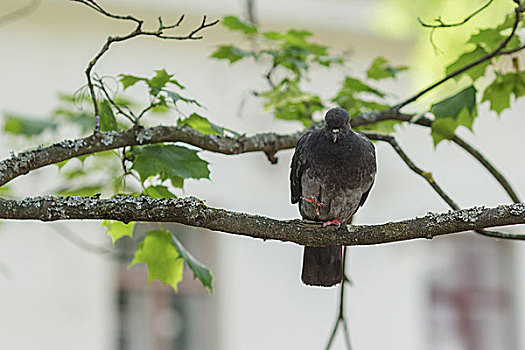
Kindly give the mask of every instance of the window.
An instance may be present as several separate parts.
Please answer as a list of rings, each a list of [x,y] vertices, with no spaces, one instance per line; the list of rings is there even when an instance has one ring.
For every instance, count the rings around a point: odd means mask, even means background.
[[[198,280],[194,280],[192,272],[186,267],[184,272],[185,276],[184,281],[179,284],[179,293],[175,294],[170,287],[154,280],[148,287],[146,269],[143,265],[127,268],[128,263],[131,259],[136,243],[127,237],[118,241],[117,247],[122,256],[122,260],[119,265],[117,283],[118,333],[118,349],[123,350],[165,350],[172,349],[183,350],[212,349],[217,342],[216,327],[215,297],[211,299]],[[215,251],[214,236],[207,234],[202,234],[199,229],[185,227],[181,225],[163,225],[169,230],[176,233],[180,241],[197,257],[208,265],[212,265]],[[148,225],[136,225],[134,236],[142,238],[144,233],[157,226]]]
[[[431,271],[428,285],[429,311],[429,350],[467,350],[516,349],[513,306],[512,257],[510,243],[466,235],[453,237],[435,240],[431,250]]]

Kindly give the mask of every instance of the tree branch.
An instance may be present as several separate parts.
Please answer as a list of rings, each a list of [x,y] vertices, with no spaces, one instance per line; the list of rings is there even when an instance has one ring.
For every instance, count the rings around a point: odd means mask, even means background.
[[[489,1],[475,11],[473,12],[462,20],[462,21],[454,23],[445,23],[441,20],[440,16],[434,20],[438,24],[430,24],[423,22],[418,16],[418,20],[420,24],[424,27],[429,28],[447,28],[460,26],[466,23],[472,18],[481,12],[489,6],[493,1],[494,0],[489,0]]]
[[[482,63],[494,57],[502,54],[503,50],[515,34],[517,29],[520,18],[521,11],[522,11],[520,7],[515,7],[515,18],[511,32],[499,46],[495,50],[463,67],[449,74],[440,80],[431,85],[405,100],[391,108],[395,110],[398,110],[411,103],[417,100],[422,96],[439,86],[445,82]]]
[[[273,156],[279,150],[294,148],[305,130],[290,134],[261,133],[250,136],[233,137],[217,135],[207,135],[189,127],[184,125],[180,126],[135,127],[121,132],[112,131],[94,134],[84,138],[72,140],[65,140],[47,147],[40,147],[36,150],[26,151],[0,162],[0,187],[17,177],[39,168],[83,155],[130,146],[160,143],[165,142],[183,142],[209,151],[226,154],[236,154],[261,151]],[[357,116],[352,119],[352,126],[356,127],[390,119],[409,120],[414,116],[388,110],[389,111],[377,111]]]
[[[164,25],[161,17],[158,18],[158,28],[154,31],[147,31],[142,29],[144,21],[128,14],[127,16],[116,15],[105,10],[95,0],[70,0],[87,6],[105,16],[113,19],[129,21],[136,23],[136,28],[124,36],[109,36],[99,52],[89,62],[85,72],[88,87],[93,105],[95,118],[94,129],[95,134],[100,132],[100,120],[99,109],[96,97],[95,88],[92,79],[92,71],[94,67],[100,59],[110,48],[113,43],[125,41],[140,36],[153,36],[161,39],[174,40],[198,40],[203,38],[197,34],[206,28],[213,26],[220,21],[217,20],[207,23],[207,16],[204,14],[201,24],[186,35],[179,36],[167,35],[164,34],[166,30],[170,30],[178,27],[184,19],[183,14],[176,23],[172,25]]]
[[[278,220],[262,216],[224,210],[207,206],[204,202],[194,197],[178,199],[162,199],[147,197],[117,196],[109,199],[101,199],[97,196],[89,197],[79,197],[44,196],[13,200],[0,198],[0,219],[53,221],[64,220],[118,220],[124,222],[136,221],[157,222],[175,222],[190,226],[206,228],[212,230],[267,240],[267,239],[292,242],[302,245],[314,246],[339,245],[371,245],[422,238],[430,239],[437,236],[490,227],[525,224],[525,203],[520,203],[500,206],[491,208],[477,207],[437,214],[429,213],[423,217],[375,225],[348,226],[323,228],[321,223],[298,220]]]
[[[184,142],[208,151],[226,154],[237,154],[251,152],[264,151],[272,162],[276,162],[275,153],[280,150],[294,148],[299,138],[305,131],[300,131],[292,134],[262,133],[251,136],[232,137],[216,135],[206,135],[194,129],[184,126],[169,127],[164,125],[151,128],[138,127],[119,132],[114,131],[96,134],[82,139],[66,140],[47,147],[42,147],[35,150],[23,152],[0,162],[0,187],[17,177],[39,168],[83,155],[129,146],[151,144],[166,142]],[[372,112],[355,116],[350,120],[353,128],[387,120],[398,120],[408,122],[427,127],[431,126],[432,121],[424,116],[403,113],[392,110]],[[516,203],[520,201],[518,197],[506,179],[481,153],[457,136],[451,139],[478,160],[497,180]],[[389,141],[392,137],[379,134],[364,133],[373,140]],[[440,196],[450,204],[453,200],[448,200],[438,191]],[[431,186],[438,186],[429,179],[425,177]],[[417,173],[417,169],[406,163],[409,167]],[[398,148],[394,147],[397,153],[401,155]],[[419,172],[420,175],[428,175],[424,172]]]
[[[418,167],[413,162],[408,156],[401,148],[394,137],[389,135],[379,134],[368,134],[366,135],[372,139],[388,142],[394,150],[408,167],[415,173],[425,179],[427,182],[434,190],[451,208],[455,210],[459,210],[460,208],[445,192],[436,182],[431,172],[425,171]]]

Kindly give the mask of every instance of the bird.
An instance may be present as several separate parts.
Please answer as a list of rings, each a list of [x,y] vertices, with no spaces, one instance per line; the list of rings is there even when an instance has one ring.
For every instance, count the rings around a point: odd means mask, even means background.
[[[326,111],[324,127],[308,131],[298,141],[291,161],[290,182],[292,204],[298,203],[300,214],[304,220],[323,222],[323,227],[330,225],[346,225],[358,209],[366,200],[374,183],[377,170],[375,148],[372,142],[365,136],[352,130],[350,124],[350,117],[347,111],[338,107]],[[328,287],[338,284],[343,280],[342,245],[329,245],[324,247],[304,246],[302,272],[301,279],[305,285]]]

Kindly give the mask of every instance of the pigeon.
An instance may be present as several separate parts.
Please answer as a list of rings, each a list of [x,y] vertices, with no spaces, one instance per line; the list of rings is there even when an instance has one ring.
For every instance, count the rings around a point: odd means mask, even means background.
[[[332,108],[325,114],[325,127],[308,131],[299,139],[292,158],[290,178],[292,204],[298,203],[302,219],[322,222],[324,227],[330,225],[346,225],[358,209],[366,200],[374,182],[377,169],[374,145],[367,137],[350,129],[350,115],[343,108]],[[303,255],[302,280],[306,285],[329,287],[339,283],[343,280],[342,246],[331,245],[323,247],[311,247],[305,246]]]

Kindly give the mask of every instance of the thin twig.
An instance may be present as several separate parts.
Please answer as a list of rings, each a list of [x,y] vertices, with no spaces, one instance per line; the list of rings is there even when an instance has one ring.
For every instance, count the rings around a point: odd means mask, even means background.
[[[401,148],[393,136],[380,134],[374,134],[370,133],[365,135],[373,140],[376,140],[388,142],[409,168],[414,172],[425,179],[430,184],[434,190],[449,206],[451,208],[458,211],[460,208],[444,191],[435,181],[431,173],[423,170],[416,166]],[[512,234],[496,231],[490,231],[483,229],[476,229],[475,232],[482,235],[495,238],[521,240],[525,240],[525,234]],[[473,152],[478,152],[466,143],[463,145],[469,150]],[[487,160],[479,153],[476,157],[480,157],[483,161]],[[509,193],[513,193],[512,189],[507,182]],[[499,174],[496,169],[492,169],[497,173]],[[502,177],[503,181],[506,182],[505,178]],[[514,203],[519,203],[519,200]],[[507,190],[507,187],[503,187]]]
[[[399,103],[390,109],[399,110],[405,106],[417,100],[422,96],[439,86],[445,82],[484,62],[498,55],[506,46],[515,34],[520,18],[521,11],[518,6],[515,10],[515,20],[513,24],[512,31],[505,39],[495,50],[463,67],[449,74],[440,80],[431,85],[417,93],[411,97]]]
[[[452,141],[462,148],[470,154],[483,165],[498,182],[504,189],[505,191],[515,203],[522,202],[510,184],[506,179],[479,151],[469,144],[457,135],[452,138]]]
[[[459,22],[453,23],[448,24],[443,22],[440,17],[439,17],[433,20],[438,23],[436,24],[432,24],[424,23],[418,16],[418,20],[420,24],[424,27],[431,28],[447,28],[460,26],[466,23],[472,18],[481,12],[489,6],[493,1],[494,0],[489,0],[488,2],[481,7]]]
[[[126,35],[122,36],[109,36],[100,50],[93,59],[89,62],[85,72],[87,83],[90,93],[93,105],[95,118],[94,127],[94,134],[100,133],[100,116],[95,91],[95,87],[92,80],[92,71],[94,67],[100,59],[109,49],[111,44],[128,40],[140,36],[152,36],[163,39],[174,40],[197,40],[202,39],[202,36],[196,36],[199,32],[218,23],[219,19],[206,24],[208,18],[203,15],[203,20],[199,26],[186,35],[180,36],[165,35],[164,31],[176,28],[182,23],[184,16],[183,14],[175,24],[165,26],[160,17],[158,18],[159,24],[157,30],[153,31],[146,31],[142,29],[144,21],[130,15],[124,16],[116,15],[105,10],[95,0],[72,0],[70,1],[81,3],[106,16],[114,19],[131,21],[136,23],[135,29]]]
[[[460,208],[444,191],[436,182],[433,177],[431,172],[425,171],[415,165],[408,156],[401,148],[394,137],[390,135],[379,134],[373,133],[367,133],[366,136],[371,139],[374,140],[384,141],[390,144],[394,150],[411,170],[426,180],[434,190],[452,209],[457,210]]]
[[[94,85],[98,88],[103,92],[108,102],[116,108],[119,114],[120,114],[126,118],[133,124],[135,125],[137,122],[137,118],[134,117],[130,111],[130,114],[129,114],[122,110],[122,109],[112,98],[106,88],[102,80],[102,78],[98,79],[96,79],[97,84],[99,85]]]
[[[522,202],[516,192],[502,173],[488,160],[484,157],[482,153],[459,136],[457,134],[450,140],[470,154],[492,175],[514,202]],[[423,115],[413,115],[401,113],[398,115],[392,115],[391,118],[395,120],[399,120],[426,127],[431,127],[433,121]]]
[[[337,317],[331,333],[327,344],[324,350],[329,350],[331,347],[335,338],[335,336],[340,325],[342,325],[346,345],[348,350],[352,349],[351,345],[349,332],[346,321],[345,316],[344,302],[345,292],[346,283],[349,281],[346,277],[345,271],[346,267],[346,262],[347,248],[345,245],[343,248],[343,262],[342,260],[343,278],[340,287],[339,301]]]
[[[84,251],[89,253],[111,258],[115,259],[116,257],[113,250],[97,245],[91,243],[85,240],[78,235],[73,231],[66,226],[58,223],[50,226],[55,232],[73,244],[80,249]]]
[[[163,105],[163,103],[159,101],[160,102],[151,103],[140,112],[136,119],[137,123],[145,114],[145,113],[156,107]]]

